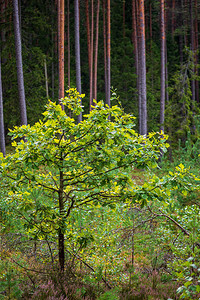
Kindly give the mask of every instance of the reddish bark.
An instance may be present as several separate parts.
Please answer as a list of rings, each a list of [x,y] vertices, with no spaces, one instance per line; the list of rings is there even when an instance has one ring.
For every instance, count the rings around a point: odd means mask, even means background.
[[[67,25],[67,36],[68,52],[68,88],[70,88],[70,12],[69,1],[71,0],[68,0],[67,3],[67,18],[68,16]]]
[[[136,5],[135,0],[132,0],[132,40],[134,47],[135,64],[136,70],[136,75],[138,75],[138,49],[137,32],[137,27],[136,10]]]
[[[97,71],[98,55],[98,47],[99,31],[99,16],[100,4],[100,0],[97,0],[97,6],[96,23],[96,33],[95,50],[94,67],[94,99],[97,100]]]
[[[165,35],[165,20],[164,15],[165,15],[164,11],[165,7],[164,4],[164,0],[160,0],[160,15],[161,33],[161,89],[160,108],[160,130],[164,132],[164,128],[165,110],[165,42],[166,44]]]
[[[81,70],[80,53],[80,40],[79,23],[79,2],[78,0],[74,0],[74,5],[75,23],[75,53],[76,71],[76,84],[77,90],[81,95]],[[78,123],[82,121],[82,114],[81,112],[79,116],[78,114]]]
[[[190,10],[190,36],[191,34],[190,48],[194,55],[194,60],[195,58],[195,43],[194,28],[193,11],[193,0],[190,0],[189,6]],[[192,100],[194,101],[195,99],[195,81],[193,78],[191,81]],[[192,72],[195,73],[195,68],[193,68]]]
[[[59,99],[64,98],[64,0],[58,0],[58,48],[59,66]]]
[[[139,7],[139,40],[140,40],[139,44],[139,48],[140,56],[139,54],[140,64],[139,66],[140,70],[140,88],[139,90],[141,98],[141,119],[140,126],[141,124],[140,130],[140,134],[145,135],[147,135],[147,109],[146,88],[146,56],[145,35],[145,23],[144,4],[144,0],[140,0],[138,4],[139,4],[138,9]]]
[[[150,0],[149,7],[149,16],[150,14],[149,19],[149,26],[150,36],[151,42],[152,40],[152,5],[151,0]]]
[[[107,103],[110,108],[110,96],[111,78],[110,61],[110,54],[111,44],[111,40],[110,19],[110,0],[107,0]]]
[[[105,80],[104,78],[105,82],[105,95],[106,103],[108,103],[107,98],[107,40],[106,23],[106,14],[105,16],[106,12],[105,5],[105,0],[103,0],[103,32],[104,48],[104,74]]]
[[[90,70],[91,56],[90,58],[91,54],[91,50],[90,37],[90,27],[89,12],[89,5],[88,0],[85,0],[86,10],[86,22],[87,34],[87,38],[88,54],[88,58],[89,72],[90,75]]]
[[[95,1],[91,0],[91,39],[90,46],[91,44],[90,49],[90,109],[91,111],[91,107],[93,103],[93,60],[94,38],[94,2]]]
[[[198,62],[198,55],[197,53],[199,45],[198,38],[198,11],[197,0],[195,0],[194,7],[195,5],[195,73],[198,77],[198,66],[197,68]],[[199,83],[196,79],[195,81],[195,87],[196,101],[199,102]]]

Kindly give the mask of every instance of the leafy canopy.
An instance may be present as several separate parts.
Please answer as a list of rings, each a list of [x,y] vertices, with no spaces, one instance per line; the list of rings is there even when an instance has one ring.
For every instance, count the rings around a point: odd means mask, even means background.
[[[117,105],[110,108],[101,101],[95,104],[92,111],[84,117],[84,121],[76,125],[75,119],[68,116],[59,104],[49,101],[43,114],[44,118],[32,126],[28,125],[14,128],[11,132],[13,141],[14,153],[1,158],[0,171],[2,186],[1,208],[4,213],[4,226],[6,226],[6,220],[15,215],[15,221],[9,221],[9,227],[15,222],[14,227],[19,223],[27,228],[28,232],[39,238],[54,236],[56,231],[61,228],[64,232],[68,223],[69,216],[73,210],[85,205],[112,205],[118,201],[139,201],[144,205],[151,199],[159,198],[161,201],[170,195],[165,189],[167,183],[171,182],[176,187],[177,181],[181,185],[187,172],[183,167],[177,168],[176,172],[170,174],[165,178],[160,179],[154,176],[140,186],[133,181],[131,177],[134,168],[151,168],[157,166],[157,161],[160,155],[160,151],[165,152],[167,147],[165,135],[157,133],[151,133],[146,137],[139,135],[134,129],[134,117],[123,112]],[[73,115],[77,115],[83,110],[80,104],[80,99],[85,95],[79,95],[75,89],[69,89],[65,98],[61,100],[65,110],[69,109]],[[187,184],[183,185],[188,188]]]

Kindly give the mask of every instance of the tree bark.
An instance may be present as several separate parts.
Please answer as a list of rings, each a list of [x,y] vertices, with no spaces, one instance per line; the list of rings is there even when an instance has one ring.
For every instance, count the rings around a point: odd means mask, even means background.
[[[91,0],[91,33],[90,50],[90,109],[91,111],[91,107],[93,103],[93,59],[94,43],[94,2],[95,1]]]
[[[44,59],[44,65],[45,79],[46,94],[47,99],[49,99],[48,84],[48,80],[47,67],[46,56]]]
[[[164,0],[160,0],[160,13],[161,31],[161,85],[160,112],[160,129],[164,134],[164,129],[165,111],[165,42],[166,44],[165,35],[165,20],[164,11],[165,9]]]
[[[136,6],[136,12],[137,20],[136,24],[137,28],[137,36],[138,54],[138,68],[137,81],[138,99],[138,113],[139,129],[139,133],[141,133],[141,122],[142,118],[141,107],[141,53],[140,48],[141,46],[140,41],[141,43],[140,30],[140,18],[139,9],[139,5],[138,1],[135,0]]]
[[[136,9],[135,0],[132,0],[132,40],[134,47],[135,66],[136,70],[136,74],[138,77],[138,46],[137,35],[137,31],[136,14]]]
[[[65,257],[64,237],[64,233],[63,222],[64,206],[63,191],[64,193],[63,178],[63,173],[64,172],[60,171],[60,181],[59,198],[59,209],[60,219],[62,220],[60,225],[59,227],[58,238],[59,256],[59,262],[61,271],[64,271]]]
[[[195,73],[197,77],[199,75],[198,64],[198,54],[197,52],[199,47],[198,36],[198,9],[197,0],[195,0],[195,4],[194,2],[195,8]],[[199,81],[197,80],[195,80],[195,87],[196,101],[199,102]]]
[[[87,36],[87,40],[88,54],[88,58],[89,74],[89,79],[91,75],[90,76],[90,72],[91,56],[90,58],[91,54],[91,48],[90,33],[90,26],[89,11],[89,5],[88,0],[85,0],[86,12],[86,22]]]
[[[16,59],[17,71],[18,91],[19,95],[20,111],[21,121],[21,125],[27,125],[27,118],[26,103],[25,98],[24,79],[23,73],[22,56],[21,37],[20,31],[19,20],[19,15],[18,10],[19,12],[18,5],[18,0],[13,0],[13,9],[14,27],[15,43]]]
[[[140,50],[139,48],[140,54],[139,58],[140,60],[140,87],[141,105],[141,123],[140,134],[145,135],[147,135],[147,108],[146,89],[146,56],[145,37],[145,24],[144,5],[144,0],[140,0],[139,3],[139,30],[140,46],[139,44]]]
[[[77,90],[81,95],[81,72],[80,55],[80,42],[79,25],[79,2],[78,0],[74,0],[75,18],[75,51],[76,69],[76,82]],[[79,116],[78,114],[78,123],[82,121],[82,114],[81,112]]]
[[[193,0],[190,0],[190,7],[189,5],[190,9],[190,31],[191,39],[190,48],[192,52],[194,57],[193,57],[195,61],[195,54],[194,49],[195,51],[194,40],[194,26],[193,22],[194,24],[193,15]],[[192,100],[195,101],[195,81],[193,78],[191,81]],[[195,68],[192,68],[192,73],[195,74]]]
[[[67,3],[67,14],[68,18],[67,23],[67,35],[68,51],[68,88],[70,88],[70,82],[71,78],[70,73],[70,4],[69,6],[70,0],[68,0]]]
[[[51,0],[51,9],[52,13],[51,20],[51,27],[52,25],[51,32],[51,36],[52,46],[51,53],[52,57],[51,70],[52,71],[51,78],[51,85],[52,93],[52,97],[54,100],[54,95],[55,81],[54,70],[55,72],[54,67],[54,29],[53,31],[54,25],[54,11],[55,13],[54,6],[54,0]]]
[[[111,43],[111,39],[110,18],[110,0],[107,0],[107,103],[110,108],[110,97],[111,79],[110,61],[110,53]]]
[[[58,47],[59,65],[59,100],[62,98],[64,98],[64,0],[58,0]]]
[[[97,100],[97,72],[98,56],[98,47],[99,31],[99,16],[100,4],[100,0],[97,0],[97,6],[96,23],[96,35],[95,46],[95,50],[94,67],[94,99]]]
[[[150,0],[149,7],[149,11],[150,17],[149,24],[150,38],[151,43],[152,41],[152,35],[153,37],[152,32],[152,4],[151,0]]]
[[[0,57],[0,145],[1,151],[5,157],[6,153],[5,142],[5,139],[4,124],[3,107],[3,97],[2,88],[1,71],[1,54]]]
[[[106,103],[108,103],[107,96],[108,95],[107,92],[107,40],[106,23],[106,14],[105,16],[106,12],[105,5],[105,0],[103,0],[103,33],[104,49],[104,73],[105,89],[105,99]]]

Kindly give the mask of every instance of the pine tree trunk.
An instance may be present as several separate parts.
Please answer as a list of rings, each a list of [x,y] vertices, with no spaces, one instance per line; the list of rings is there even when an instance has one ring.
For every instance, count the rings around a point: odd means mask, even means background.
[[[141,45],[141,41],[140,24],[140,19],[139,8],[139,4],[137,0],[135,0],[136,2],[136,6],[137,24],[137,36],[138,54],[138,68],[137,81],[138,99],[138,113],[139,129],[139,133],[141,133],[141,129],[142,127],[141,123],[142,119],[141,104],[141,48],[140,50]]]
[[[139,48],[140,46],[139,52],[140,50],[140,65],[139,67],[141,68],[140,73],[140,84],[141,104],[141,127],[140,134],[145,135],[147,135],[147,108],[146,89],[146,56],[145,37],[145,23],[144,4],[144,0],[140,0],[139,3],[139,19],[140,17],[139,24],[139,29],[140,43]]]
[[[51,82],[52,96],[53,100],[54,98],[54,92],[55,84],[54,63],[54,29],[53,31],[54,25],[54,1],[52,0],[51,3],[51,9],[52,13],[51,20],[51,27],[52,25],[51,32],[51,38],[52,46],[51,53],[52,57],[51,70],[52,74],[51,75]]]
[[[23,73],[22,56],[21,37],[20,31],[19,20],[19,15],[18,10],[19,12],[18,5],[18,0],[13,0],[13,9],[14,27],[15,43],[16,59],[17,71],[18,91],[19,95],[20,111],[21,121],[21,125],[27,125],[27,118],[26,103],[25,98],[24,79]]]
[[[198,38],[198,9],[197,0],[195,0],[195,73],[197,77],[199,75],[198,64],[198,52],[197,54],[199,45]],[[195,87],[196,101],[199,102],[199,81],[197,80],[195,80]]]
[[[132,0],[132,40],[134,48],[135,65],[136,70],[136,74],[138,77],[138,48],[137,33],[136,16],[136,11],[135,0]]]
[[[152,36],[153,38],[152,29],[152,4],[151,0],[150,0],[149,7],[149,16],[150,14],[149,24],[150,38],[151,43],[152,41]]]
[[[5,157],[6,154],[5,141],[4,124],[3,107],[3,97],[2,88],[1,71],[1,55],[0,58],[0,145],[1,151]]]
[[[81,95],[81,72],[80,55],[80,42],[79,25],[79,2],[78,0],[74,0],[75,19],[75,51],[76,69],[76,84],[77,90]],[[82,121],[82,113],[80,113],[80,114],[78,117],[78,123]]]
[[[165,112],[165,42],[166,44],[165,37],[165,24],[164,11],[165,9],[164,4],[164,0],[160,0],[160,13],[161,31],[161,89],[160,108],[160,130],[164,132],[164,128]]]
[[[91,75],[90,76],[90,72],[91,56],[90,58],[91,54],[91,48],[90,33],[90,26],[89,11],[89,5],[88,0],[85,0],[86,12],[86,22],[87,36],[87,40],[88,54],[88,58],[89,74],[89,79]]]
[[[107,0],[107,103],[110,108],[110,97],[111,79],[110,61],[110,57],[111,39],[111,33],[110,24],[111,26],[110,19],[110,0]]]
[[[59,99],[64,98],[64,0],[58,0],[58,48],[59,66]]]
[[[185,0],[184,3],[185,7],[184,5],[185,8],[184,13],[184,44],[186,48],[188,45],[187,31],[188,29],[188,0]]]
[[[71,78],[70,73],[70,7],[69,3],[70,3],[69,1],[71,0],[68,0],[67,3],[67,14],[68,18],[67,25],[67,41],[68,49],[67,47],[68,51],[68,88],[70,88],[70,82]]]
[[[97,100],[97,72],[98,56],[98,47],[99,31],[99,16],[100,4],[100,0],[97,0],[97,6],[96,23],[96,35],[95,46],[95,50],[94,67],[94,99]]]
[[[195,49],[194,44],[194,37],[195,39],[194,34],[193,13],[193,0],[190,0],[190,29],[191,41],[190,48],[193,53],[194,57],[194,61],[195,60],[195,56],[194,49]],[[194,101],[195,99],[195,81],[193,78],[191,81],[192,100]],[[192,68],[192,73],[194,74],[195,72],[195,68]]]
[[[46,56],[44,59],[44,65],[45,79],[46,94],[47,99],[49,99],[48,84],[48,80],[47,67]]]
[[[106,103],[108,103],[107,96],[108,95],[107,92],[107,41],[106,24],[106,14],[105,16],[106,12],[105,5],[105,0],[103,0],[103,33],[104,49],[104,73],[105,89],[105,97]]]
[[[95,1],[91,0],[91,34],[90,51],[90,109],[91,111],[91,107],[93,103],[93,60],[94,44],[94,2]]]

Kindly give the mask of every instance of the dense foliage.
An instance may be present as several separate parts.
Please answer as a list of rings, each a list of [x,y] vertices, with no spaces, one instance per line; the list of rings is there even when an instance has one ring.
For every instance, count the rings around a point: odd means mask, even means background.
[[[1,159],[1,236],[2,244],[1,279],[3,283],[0,296],[21,299],[49,299],[48,297],[72,299],[113,299],[129,297],[136,300],[151,294],[154,299],[167,299],[171,289],[171,297],[175,297],[176,289],[182,294],[196,295],[199,291],[198,276],[199,231],[197,227],[199,208],[200,179],[181,164],[167,174],[161,175],[158,166],[158,157],[167,150],[166,138],[163,134],[151,133],[146,137],[138,135],[134,129],[134,117],[125,114],[117,105],[110,108],[99,102],[81,123],[76,124],[73,117],[69,117],[59,104],[49,101],[43,114],[44,118],[32,126],[15,127],[11,132],[13,142],[14,152]],[[75,115],[82,110],[80,99],[85,95],[79,95],[76,90],[70,89],[61,103]],[[177,285],[172,281],[178,277]]]
[[[155,300],[200,299],[200,230],[199,226],[200,210],[200,180],[199,176],[200,154],[199,59],[198,43],[199,5],[198,0],[170,0],[162,1],[166,8],[161,11],[160,0],[114,0],[62,1],[65,5],[65,19],[59,13],[61,1],[32,0],[15,1],[19,6],[19,21],[22,44],[22,54],[28,125],[19,126],[20,122],[14,29],[13,2],[1,0],[0,5],[0,52],[1,60],[0,101],[1,123],[3,114],[6,134],[6,156],[0,155],[0,300],[17,299],[122,300]],[[141,93],[147,90],[148,134],[140,135],[141,115]],[[81,81],[83,94],[77,92],[76,56],[78,31],[74,32],[75,27],[80,29],[80,59]],[[108,56],[111,64],[111,105],[104,105],[110,92],[107,88],[109,71]],[[160,124],[161,94],[166,99],[164,124]],[[65,77],[61,75],[60,47],[65,51],[64,68]],[[64,97],[60,87],[61,80],[69,89]],[[61,45],[61,19],[66,21],[62,33],[64,45]],[[146,67],[140,62],[138,73],[137,54],[144,59]],[[139,17],[142,8],[141,2],[145,7],[143,19]],[[166,43],[160,44],[165,30]],[[141,89],[140,83],[146,79],[146,86]],[[105,55],[109,48],[108,41],[111,45],[111,54]],[[134,39],[134,19],[136,24],[136,39]],[[97,76],[97,81],[91,78],[92,71]],[[165,95],[161,91],[164,77]],[[90,99],[95,91],[97,87],[97,96]],[[77,117],[84,112],[82,121]],[[145,22],[145,32],[140,29]],[[159,129],[164,125],[165,134]],[[108,15],[111,8],[111,23]],[[136,52],[136,41],[140,47]],[[98,3],[100,8],[98,21]],[[74,14],[75,7],[76,2],[76,18]],[[80,16],[80,27],[77,21]]]

